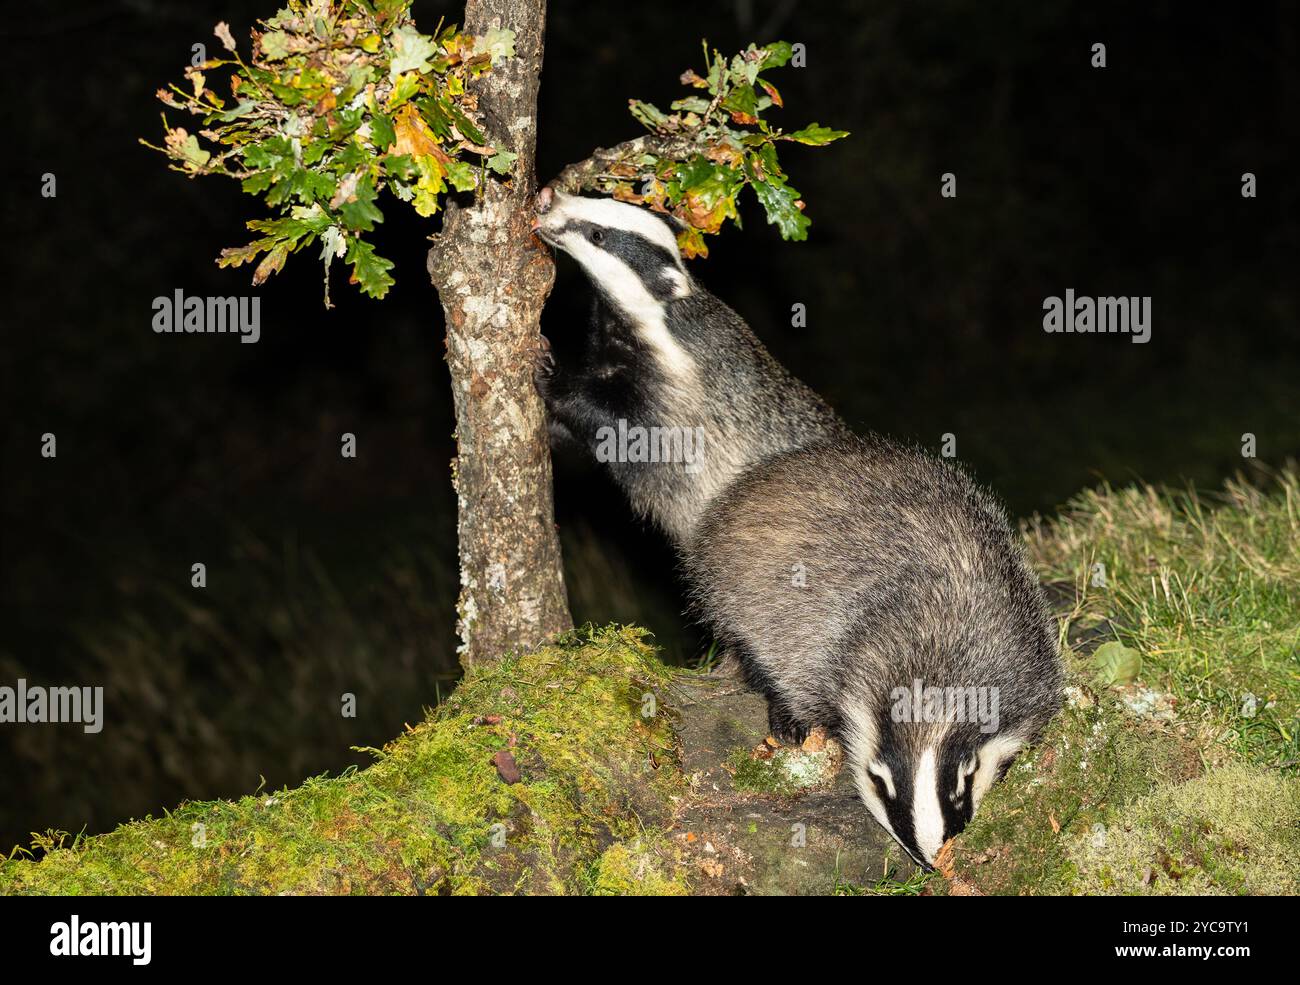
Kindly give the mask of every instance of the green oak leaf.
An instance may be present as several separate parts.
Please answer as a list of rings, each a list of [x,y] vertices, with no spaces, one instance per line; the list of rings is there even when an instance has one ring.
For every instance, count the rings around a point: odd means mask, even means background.
[[[375,254],[373,246],[359,239],[351,239],[348,246],[345,262],[353,266],[350,282],[358,285],[364,294],[376,299],[382,299],[395,282],[388,272],[394,267],[393,262]]]
[[[405,25],[394,31],[391,35],[396,52],[390,63],[389,77],[392,81],[405,72],[414,71],[422,74],[431,71],[432,67],[429,60],[437,51],[437,46],[433,39],[421,33],[411,25]]]
[[[508,174],[518,156],[516,153],[502,150],[487,159],[487,167],[495,173],[503,176]]]
[[[807,237],[807,230],[811,223],[800,208],[795,204],[799,198],[797,190],[787,184],[784,178],[770,176],[764,180],[755,180],[752,186],[767,215],[769,224],[776,224],[784,240],[804,241]]]
[[[655,129],[668,120],[669,116],[653,105],[639,100],[629,100],[629,110],[634,117],[649,129]]]
[[[372,118],[371,129],[371,140],[374,147],[381,151],[385,150],[395,142],[396,134],[391,117],[381,114],[377,114]]]
[[[785,139],[796,141],[804,144],[816,146],[823,146],[848,135],[848,131],[837,130],[814,123],[797,131],[784,134]]]
[[[670,104],[670,108],[675,111],[679,111],[692,112],[702,114],[708,110],[710,104],[708,100],[698,96],[689,96],[675,101]]]
[[[477,180],[474,167],[467,162],[452,159],[445,164],[447,182],[457,191],[471,191],[477,187]]]
[[[180,152],[186,161],[200,167],[206,164],[211,157],[211,153],[201,147],[196,136],[191,133],[179,146]]]
[[[216,121],[225,122],[229,122],[246,115],[256,106],[255,102],[248,100],[241,100],[235,107],[211,114],[209,118],[209,122]]]
[[[506,59],[514,56],[514,48],[515,32],[509,29],[491,28],[481,37],[476,45],[476,51],[489,53],[494,62],[499,59]]]
[[[420,74],[415,71],[399,74],[393,81],[393,88],[387,100],[387,107],[390,111],[399,107],[419,92],[420,86]]]
[[[282,60],[291,54],[289,46],[289,36],[285,31],[277,30],[261,35],[261,48],[267,60]]]
[[[790,43],[783,41],[778,41],[766,46],[766,55],[759,67],[759,71],[782,66],[788,63],[793,53],[793,48]]]
[[[379,192],[369,175],[363,177],[357,182],[352,196],[338,205],[338,212],[349,229],[363,231],[372,231],[375,223],[383,221],[382,212],[373,204]]]

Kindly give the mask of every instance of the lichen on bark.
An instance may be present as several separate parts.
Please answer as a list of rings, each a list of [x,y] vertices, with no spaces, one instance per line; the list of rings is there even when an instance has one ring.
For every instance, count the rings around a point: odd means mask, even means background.
[[[458,609],[461,661],[467,666],[531,647],[571,626],[553,514],[552,470],[543,406],[531,383],[531,353],[539,343],[539,317],[554,280],[554,262],[545,248],[532,236],[530,226],[535,188],[536,104],[541,71],[546,5],[544,0],[471,0],[466,6],[465,29],[484,32],[504,28],[514,31],[515,56],[470,84],[498,148],[517,155],[509,179],[487,183],[471,203],[449,202],[443,224],[428,255],[428,271],[442,303],[446,321],[446,345],[456,413],[458,523],[461,591]]]

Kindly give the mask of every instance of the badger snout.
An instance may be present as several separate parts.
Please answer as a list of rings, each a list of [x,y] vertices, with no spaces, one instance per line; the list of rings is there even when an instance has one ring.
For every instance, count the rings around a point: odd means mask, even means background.
[[[546,217],[551,211],[557,200],[557,193],[548,185],[539,190],[534,200],[535,212],[531,222],[531,231],[546,240]]]

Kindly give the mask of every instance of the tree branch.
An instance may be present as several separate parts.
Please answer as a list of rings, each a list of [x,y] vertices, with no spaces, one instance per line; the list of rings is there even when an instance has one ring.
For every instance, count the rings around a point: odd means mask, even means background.
[[[658,158],[683,159],[696,149],[696,141],[690,137],[682,136],[670,137],[657,134],[646,134],[641,137],[626,141],[609,148],[598,148],[585,160],[568,165],[548,184],[552,189],[573,194],[594,186],[595,180],[615,165],[650,154]]]

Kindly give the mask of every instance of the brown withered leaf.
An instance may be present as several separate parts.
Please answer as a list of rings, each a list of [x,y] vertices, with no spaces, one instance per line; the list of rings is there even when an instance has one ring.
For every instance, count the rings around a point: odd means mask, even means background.
[[[951,881],[954,877],[954,839],[949,839],[941,848],[934,862],[934,868]]]
[[[397,155],[428,156],[438,157],[442,152],[430,129],[413,105],[409,103],[399,109],[394,118],[394,129],[396,136],[393,153]]]
[[[215,26],[214,31],[215,36],[220,40],[223,46],[227,50],[232,52],[236,50],[236,44],[227,22],[221,21]]]
[[[506,784],[510,785],[520,782],[521,776],[518,766],[512,754],[507,750],[499,750],[492,758],[492,762],[495,766],[501,778]]]
[[[802,751],[812,753],[821,752],[826,748],[828,736],[825,728],[821,726],[817,726],[809,732],[802,744]]]
[[[711,145],[705,152],[705,157],[710,161],[732,167],[740,167],[744,160],[744,154],[740,149],[728,142],[724,141]]]

